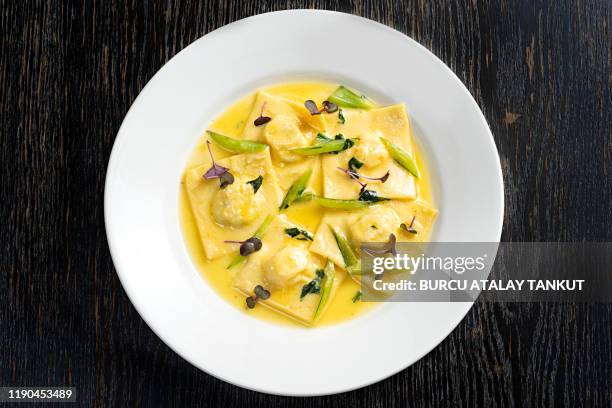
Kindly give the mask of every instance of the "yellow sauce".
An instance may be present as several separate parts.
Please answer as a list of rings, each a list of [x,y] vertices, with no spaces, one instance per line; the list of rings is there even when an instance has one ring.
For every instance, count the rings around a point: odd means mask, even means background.
[[[233,274],[226,269],[232,254],[210,261],[206,257],[185,188],[181,187],[179,200],[180,220],[186,245],[195,266],[205,279],[223,299],[254,317],[279,324],[301,325],[293,320],[265,307],[246,308],[244,296],[232,288]],[[352,302],[353,298],[360,288],[358,284],[348,277],[342,283],[322,318],[317,322],[317,326],[339,323],[356,317],[375,307],[377,303],[360,301]],[[211,124],[210,129],[228,136],[238,138],[242,132],[246,119],[249,115],[254,99],[254,93],[240,100],[226,110]],[[338,85],[326,83],[304,82],[306,83],[290,83],[271,86],[263,89],[267,92],[303,103],[306,99],[325,100]],[[290,207],[286,212],[288,217],[312,231],[316,230],[322,217],[322,210],[314,203],[306,203]],[[431,191],[426,163],[418,147],[414,146],[421,176],[417,183],[418,196],[431,202]],[[209,158],[206,143],[206,138],[203,134],[186,165],[187,169],[208,162]],[[215,148],[215,158],[221,158],[231,154]],[[315,187],[320,188],[322,181],[317,179]]]

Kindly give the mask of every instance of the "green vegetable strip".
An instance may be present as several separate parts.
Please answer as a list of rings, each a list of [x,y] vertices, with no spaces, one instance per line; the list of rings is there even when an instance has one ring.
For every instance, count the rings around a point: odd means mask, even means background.
[[[331,226],[329,226],[344,260],[345,266],[347,268],[351,267],[357,264],[359,260],[344,235]]]
[[[263,222],[258,228],[255,232],[253,236],[257,238],[262,239],[269,226],[275,217],[270,213]],[[231,260],[230,264],[229,264],[226,269],[229,269],[233,267],[242,263],[246,258],[239,253]]]
[[[364,109],[368,110],[374,107],[373,102],[368,99],[364,96],[357,93],[350,89],[343,86],[339,86],[332,94],[328,99],[328,101],[332,102],[338,105],[338,106],[351,108]]]
[[[264,143],[254,142],[255,141],[241,140],[235,139],[218,133],[207,130],[207,132],[212,140],[218,145],[222,148],[228,151],[235,153],[246,153],[259,152],[265,149],[268,145]]]
[[[296,154],[305,156],[316,155],[327,153],[338,152],[346,150],[345,146],[346,146],[347,141],[352,139],[335,139],[330,141],[321,143],[316,145],[307,147],[291,149],[290,151]]]
[[[415,177],[420,179],[420,173],[417,165],[415,160],[405,151],[398,146],[394,144],[390,141],[382,137],[379,138],[383,143],[387,149],[392,158],[399,164],[403,167]]]
[[[321,297],[319,303],[315,312],[313,320],[317,320],[324,309],[326,304],[328,301],[332,290],[335,277],[335,268],[333,263],[328,259],[324,269],[325,276],[323,278],[321,285]]]
[[[305,191],[297,197],[294,201],[296,203],[301,202],[305,202],[312,201],[316,196],[311,192],[309,191]]]
[[[361,260],[359,260],[356,264],[349,266],[346,268],[350,275],[360,275],[362,274],[361,267]]]
[[[291,186],[288,191],[279,208],[281,210],[288,208],[296,199],[300,198],[306,187],[311,176],[313,170],[309,169],[296,180]]]
[[[377,203],[372,201],[348,200],[327,198],[318,196],[313,196],[314,201],[323,207],[327,208],[336,209],[343,209],[347,210],[356,209],[361,209],[366,208]]]

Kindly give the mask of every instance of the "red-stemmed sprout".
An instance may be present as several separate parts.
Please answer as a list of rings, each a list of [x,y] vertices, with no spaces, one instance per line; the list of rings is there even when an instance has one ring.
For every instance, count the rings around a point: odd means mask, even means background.
[[[239,250],[241,256],[247,256],[255,252],[259,251],[262,247],[262,241],[256,237],[252,237],[244,241],[226,240],[225,239],[224,243],[230,243],[241,244]]]
[[[373,181],[379,181],[382,183],[386,182],[390,174],[389,170],[381,177],[370,177],[362,175],[352,170],[339,167],[336,168],[346,174],[361,185],[358,199],[361,201],[369,201],[371,202],[386,201],[387,199],[378,196],[376,191],[367,189],[367,183],[363,183],[360,179],[368,180]]]
[[[341,167],[337,167],[337,169],[343,172],[359,182],[359,183],[363,185],[359,180],[360,179],[368,180],[373,181],[380,181],[381,183],[385,183],[389,177],[390,173],[389,169],[383,176],[379,177],[371,177],[363,175],[355,171],[348,169],[343,168]]]
[[[267,116],[263,116],[263,112],[265,108],[266,104],[266,102],[265,101],[262,105],[261,111],[260,112],[260,116],[254,120],[254,125],[256,126],[260,126],[265,124],[272,120],[272,118]]]
[[[254,289],[254,295],[252,296],[247,297],[246,302],[247,306],[249,309],[253,309],[256,305],[257,300],[260,299],[265,300],[269,298],[270,296],[270,292],[260,285],[257,285]]]
[[[324,112],[328,113],[332,113],[338,111],[338,105],[332,102],[326,100],[322,102],[322,107],[319,109],[316,104],[313,100],[307,100],[304,105],[311,115],[318,115]]]
[[[367,246],[362,247],[362,251],[366,252],[368,255],[373,256],[388,254],[392,254],[393,256],[397,255],[396,245],[397,241],[395,234],[391,233],[389,236],[389,241],[382,246],[377,248],[365,247]]]
[[[416,234],[419,232],[414,228],[414,224],[416,219],[416,214],[412,219],[409,225],[408,226],[404,223],[401,223],[400,226],[401,229],[409,233]]]
[[[208,180],[218,178],[220,182],[220,188],[224,188],[234,182],[234,178],[229,169],[218,164],[216,162],[212,153],[210,145],[210,141],[207,140],[207,146],[212,162],[212,167],[204,173],[204,178]]]

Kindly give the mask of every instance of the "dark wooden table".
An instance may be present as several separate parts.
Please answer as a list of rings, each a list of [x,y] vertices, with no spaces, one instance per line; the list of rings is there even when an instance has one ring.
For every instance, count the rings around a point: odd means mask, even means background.
[[[218,2],[142,1],[0,1],[0,96],[1,106],[0,211],[0,385],[75,385],[82,406],[335,406],[339,407],[426,406],[612,406],[612,306],[608,304],[477,304],[443,344],[408,369],[373,386],[337,396],[305,399],[274,397],[237,388],[197,370],[164,345],[145,324],[130,303],[117,278],[106,242],[103,214],[103,195],[106,166],[117,130],[131,103],[154,73],[175,54],[205,33],[235,20],[258,13],[286,8],[327,8],[366,16],[402,31],[430,49],[451,67],[472,93],[490,123],[500,154],[505,181],[506,214],[502,239],[512,241],[610,241],[612,237],[612,48],[611,41],[612,5],[610,1],[398,1],[222,1]]]

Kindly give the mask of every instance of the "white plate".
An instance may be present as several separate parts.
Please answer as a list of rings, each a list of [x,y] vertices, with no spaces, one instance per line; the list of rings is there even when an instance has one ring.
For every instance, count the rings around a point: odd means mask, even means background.
[[[289,395],[316,395],[338,393],[371,384],[404,369],[429,352],[449,334],[471,307],[471,303],[389,303],[353,321],[330,327],[307,329],[278,326],[251,318],[222,300],[201,277],[188,257],[179,226],[178,199],[181,173],[192,148],[211,120],[234,101],[260,86],[291,80],[322,79],[354,87],[383,102],[405,102],[409,108],[418,141],[429,160],[435,199],[440,211],[433,238],[440,241],[499,241],[503,215],[503,185],[499,159],[490,130],[476,103],[457,77],[436,57],[410,38],[381,24],[355,16],[327,11],[300,10],[263,14],[232,23],[201,38],[175,56],[148,83],[129,110],[118,133],[108,167],[105,195],[105,214],[108,239],[114,264],[129,298],[148,325],[170,347],[195,366],[230,383],[262,392]]]

